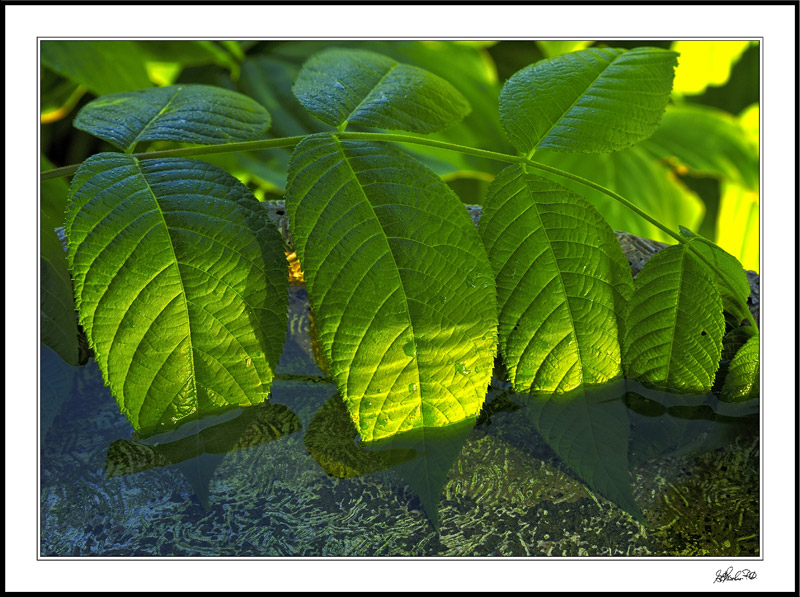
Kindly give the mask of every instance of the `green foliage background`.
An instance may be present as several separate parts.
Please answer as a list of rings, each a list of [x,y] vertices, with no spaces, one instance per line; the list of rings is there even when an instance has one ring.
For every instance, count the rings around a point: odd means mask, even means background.
[[[41,49],[41,150],[54,167],[78,163],[95,153],[116,149],[71,125],[78,110],[98,95],[183,83],[203,83],[240,91],[269,109],[274,123],[265,138],[305,134],[332,129],[308,114],[290,91],[302,64],[310,55],[330,47],[360,48],[379,52],[395,60],[429,70],[450,82],[469,102],[473,109],[461,124],[428,137],[495,151],[514,153],[502,130],[498,113],[498,96],[503,84],[516,71],[536,61],[586,47],[663,47],[682,52],[671,102],[678,111],[705,107],[711,116],[703,124],[724,135],[727,145],[703,144],[704,134],[690,141],[696,151],[692,156],[648,141],[630,149],[608,154],[581,156],[540,151],[535,159],[580,175],[619,192],[675,230],[682,224],[715,242],[742,261],[745,268],[758,271],[758,145],[759,42],[735,41],[521,41],[188,41],[43,41]],[[482,203],[488,183],[501,169],[501,164],[477,157],[460,155],[436,149],[415,147],[412,151],[447,182],[466,203]],[[225,168],[249,187],[260,200],[284,195],[289,150],[273,150],[203,158]],[[589,193],[587,198],[602,212],[613,228],[670,243],[662,232],[609,200]],[[153,142],[147,150],[173,148],[175,143]],[[669,109],[661,127],[668,127],[671,115]],[[351,125],[348,130],[370,130]],[[680,129],[690,135],[692,126]]]

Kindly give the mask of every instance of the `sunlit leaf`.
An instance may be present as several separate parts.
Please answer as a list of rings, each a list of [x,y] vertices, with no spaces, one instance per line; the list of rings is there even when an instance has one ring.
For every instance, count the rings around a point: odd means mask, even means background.
[[[728,81],[733,66],[750,44],[750,41],[732,40],[679,40],[672,43],[671,49],[680,54],[677,71],[673,87],[676,93],[694,95],[702,93],[709,86],[722,86]]]
[[[630,50],[590,48],[535,63],[515,73],[505,84],[500,96],[500,112],[502,123],[511,142],[519,151],[526,154],[537,149],[550,149],[556,151],[588,153],[603,153],[622,149],[645,139],[656,130],[668,100],[673,78],[677,54],[665,50],[641,47]]]
[[[699,228],[706,207],[696,194],[684,186],[666,166],[660,164],[641,147],[637,146],[622,151],[606,154],[572,154],[542,151],[537,151],[534,160],[580,176],[618,193],[666,226],[675,230],[681,225],[695,229]],[[568,179],[542,172],[542,176],[552,179],[584,197],[601,213],[612,228],[657,241],[673,243],[674,239],[620,203],[600,192]]]
[[[731,361],[720,398],[728,402],[744,402],[759,396],[759,335],[755,334],[739,350]]]
[[[711,272],[685,244],[665,248],[651,258],[637,277],[635,290],[628,304],[623,347],[623,361],[627,377],[659,389],[682,393],[704,394],[710,391],[721,355],[721,343],[725,330],[721,298]]]
[[[641,146],[656,157],[673,160],[693,174],[716,176],[743,185],[752,190],[757,190],[759,185],[759,163],[757,145],[752,145],[744,129],[734,117],[722,111],[707,107],[683,105],[668,108],[658,129]]]
[[[47,40],[40,43],[40,55],[42,63],[52,70],[85,87],[95,94],[100,95],[141,89],[153,86],[145,67],[145,59],[135,42],[127,40],[104,41],[98,40]]]
[[[296,97],[310,112],[328,124],[336,127],[348,123],[387,129],[426,133],[446,128],[460,121],[470,110],[468,103],[458,91],[447,81],[420,68],[398,62],[386,56],[369,51],[332,48],[314,55],[304,65],[293,88]]]
[[[621,375],[617,317],[623,313],[625,301],[632,291],[630,267],[613,232],[597,211],[583,199],[551,181],[524,172],[523,167],[514,165],[502,170],[489,189],[479,227],[497,279],[500,349],[516,391],[568,392],[586,384],[602,384]]]
[[[177,85],[167,87],[108,95],[95,99],[80,110],[74,122],[74,126],[107,141],[125,151],[130,151],[139,141],[168,140],[207,144],[220,144],[254,139],[268,129],[271,121],[269,113],[255,101],[241,94],[217,87],[201,85]]]
[[[759,244],[760,240],[759,225],[759,196],[757,192],[750,191],[734,183],[723,183],[722,192],[717,220],[717,236],[714,242],[738,259],[746,269],[759,272]]]
[[[171,158],[141,161],[129,155],[102,153],[87,159],[73,178],[67,224],[70,262],[80,318],[105,380],[135,429],[165,426],[189,417],[231,406],[261,403],[266,400],[286,330],[287,280],[282,238],[246,188],[224,171],[203,162]]]
[[[370,441],[414,428],[445,426],[477,415],[485,397],[496,349],[496,317],[493,274],[476,229],[459,199],[441,180],[415,160],[388,145],[338,140],[329,134],[317,134],[298,144],[290,164],[287,203],[291,229],[315,314],[315,322],[325,356],[363,441]]]

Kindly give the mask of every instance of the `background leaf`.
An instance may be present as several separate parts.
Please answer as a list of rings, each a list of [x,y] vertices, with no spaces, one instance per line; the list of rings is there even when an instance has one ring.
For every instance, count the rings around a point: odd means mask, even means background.
[[[538,150],[534,156],[535,161],[556,167],[590,180],[618,193],[673,230],[681,225],[695,229],[699,227],[705,211],[703,203],[697,195],[681,183],[668,168],[658,163],[642,147],[636,146],[617,152],[605,154],[569,154]],[[656,241],[673,243],[674,239],[621,204],[606,195],[568,179],[542,172],[540,175],[553,180],[586,198],[601,213],[612,228]]]
[[[560,55],[584,49],[591,45],[594,41],[582,40],[536,40],[536,43],[546,58],[553,58]]]
[[[293,90],[299,101],[313,114],[328,124],[337,127],[347,122],[386,129],[425,133],[443,129],[460,121],[470,110],[468,103],[450,83],[422,69],[405,64],[401,64],[390,58],[376,53],[362,50],[328,49],[313,56],[306,62],[299,74]]]
[[[674,91],[679,94],[695,95],[704,92],[708,86],[721,86],[727,82],[733,66],[752,42],[747,41],[679,40],[672,43],[671,49],[680,54],[674,85]]]
[[[517,72],[505,84],[500,96],[500,117],[506,132],[513,145],[524,154],[540,148],[558,151],[591,153],[616,151],[632,145],[648,137],[657,127],[669,98],[677,55],[673,52],[652,48],[637,48],[630,50],[590,48],[533,64]]]
[[[40,222],[40,308],[41,342],[54,350],[68,365],[80,365],[78,331],[71,279],[68,271],[66,254],[63,246],[54,229],[58,225],[46,216],[42,215]]]
[[[168,140],[207,144],[219,144],[253,139],[268,129],[271,121],[269,113],[260,105],[248,97],[222,88],[203,85],[177,85],[168,87],[108,95],[94,100],[81,109],[74,122],[74,126],[109,142],[125,151],[130,151],[139,141]]]
[[[723,183],[718,218],[717,235],[715,241],[718,245],[737,258],[746,269],[759,272],[759,196],[757,192],[749,191],[745,188],[735,183]]]
[[[202,162],[177,159],[139,160],[123,154],[99,154],[86,161],[73,178],[67,226],[69,254],[80,318],[107,383],[135,429],[168,426],[185,418],[230,406],[255,404],[266,400],[286,330],[287,273],[281,236],[245,187],[225,172]]]
[[[40,49],[41,62],[55,72],[85,87],[97,95],[136,90],[153,86],[144,64],[144,58],[135,42],[126,40],[105,41],[93,40],[67,40],[55,41],[47,40],[41,42]]]
[[[568,392],[583,385],[603,383],[621,375],[617,315],[623,313],[625,301],[632,291],[630,268],[612,231],[599,213],[580,197],[553,182],[525,172],[522,166],[514,165],[502,171],[490,187],[480,224],[481,234],[496,276],[498,297],[500,349],[516,391]]]
[[[77,368],[69,365],[54,350],[43,343],[40,346],[40,386],[41,390],[39,415],[40,429],[40,443],[44,442],[48,431],[60,411],[62,406],[70,396]]]
[[[725,329],[721,299],[710,270],[684,244],[665,248],[651,258],[637,277],[635,290],[628,304],[628,312],[625,322],[626,333],[623,345],[623,360],[627,377],[656,388],[682,393],[704,394],[710,391],[721,356],[721,344]]]
[[[493,275],[474,226],[461,202],[437,176],[413,159],[387,145],[340,141],[324,133],[307,138],[297,146],[290,165],[287,206],[292,232],[314,310],[316,325],[325,356],[363,441],[369,441],[414,428],[443,426],[477,415],[485,397],[496,349]]]
[[[759,335],[757,334],[747,341],[739,350],[731,361],[720,398],[727,402],[744,402],[759,396]]]

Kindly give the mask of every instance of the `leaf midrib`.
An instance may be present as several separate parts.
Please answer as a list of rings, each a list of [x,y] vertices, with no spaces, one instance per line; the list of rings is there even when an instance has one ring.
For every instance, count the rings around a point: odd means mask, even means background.
[[[377,215],[339,139],[334,135],[331,136],[344,163],[348,169],[373,217],[382,231],[388,249],[388,253],[394,266],[400,286],[402,290],[401,295],[403,306],[408,319],[409,329],[411,332],[412,339],[416,337],[404,286],[400,270],[380,220]],[[419,390],[419,396],[418,405],[422,419],[422,427],[425,428],[425,414],[422,408],[422,387],[418,362],[414,369],[416,373],[417,383]],[[414,341],[415,355],[412,359],[419,358],[416,352],[416,341]],[[372,430],[374,436],[374,425]],[[359,407],[361,402],[359,399]]]
[[[533,149],[539,148],[542,142],[549,136],[552,131],[565,117],[587,93],[597,82],[611,65],[623,54],[618,54],[609,62],[603,68],[589,84],[578,96],[567,109],[563,111],[560,117],[555,121],[551,125],[548,129],[535,145]]]
[[[182,86],[178,86],[172,95],[159,112],[150,119],[135,136],[133,140],[124,150],[129,154],[150,127],[169,107],[183,88]],[[148,188],[152,195],[152,191],[148,183]]]
[[[163,212],[156,196],[142,169],[141,164],[139,159],[133,158],[134,163],[154,203],[165,228],[167,238],[180,285],[182,300],[187,322],[189,321],[189,312],[184,283],[171,235],[169,233],[169,227]],[[188,325],[189,354],[190,376],[189,383],[191,383],[194,397],[199,403],[199,396],[197,387],[196,372],[194,360],[194,344],[191,332],[191,325]]]
[[[395,63],[386,71],[365,96],[340,124],[341,125],[350,122],[354,114],[356,114],[369,99],[373,97],[377,90],[383,82],[396,68],[400,66],[400,63]]]

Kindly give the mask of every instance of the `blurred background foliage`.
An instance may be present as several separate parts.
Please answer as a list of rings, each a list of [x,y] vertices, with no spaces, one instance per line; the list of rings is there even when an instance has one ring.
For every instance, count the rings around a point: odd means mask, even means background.
[[[196,41],[66,41],[42,41],[40,98],[42,170],[77,163],[100,151],[116,151],[112,146],[72,127],[72,120],[83,105],[98,95],[180,83],[200,83],[221,86],[247,94],[263,104],[272,114],[273,126],[264,138],[300,135],[331,129],[307,113],[292,95],[291,87],[304,61],[315,52],[330,46],[366,48],[429,70],[450,81],[469,101],[473,110],[460,125],[430,136],[454,143],[513,154],[498,119],[498,96],[503,84],[516,71],[536,61],[588,47],[620,47],[655,46],[680,51],[672,99],[659,129],[650,139],[634,147],[610,154],[572,154],[538,151],[533,159],[585,177],[621,194],[676,231],[682,225],[714,241],[742,261],[746,269],[759,270],[759,45],[756,41],[566,40],[528,41],[275,41]],[[467,204],[481,204],[487,187],[504,163],[421,146],[405,147],[440,175]],[[261,201],[282,198],[290,149],[273,150],[211,156],[202,159],[222,166],[248,186]],[[671,238],[608,198],[562,178],[559,182],[580,192],[599,208],[613,228],[669,243]],[[42,186],[42,211],[52,223],[62,219],[67,187],[61,179]],[[179,147],[176,143],[152,142],[146,151]]]

